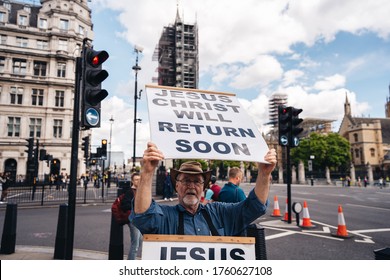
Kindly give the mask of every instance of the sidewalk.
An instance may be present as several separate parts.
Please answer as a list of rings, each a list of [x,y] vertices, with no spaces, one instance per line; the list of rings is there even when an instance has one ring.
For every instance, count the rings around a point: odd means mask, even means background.
[[[15,249],[15,253],[11,254],[0,254],[0,260],[53,260],[54,252],[54,248],[48,247],[32,246],[16,245]],[[73,249],[73,260],[108,260],[108,254],[104,252],[93,251],[87,250]]]

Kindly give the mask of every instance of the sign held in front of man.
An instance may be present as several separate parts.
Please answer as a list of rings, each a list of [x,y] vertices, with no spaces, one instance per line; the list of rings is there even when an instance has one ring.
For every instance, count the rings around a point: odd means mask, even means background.
[[[255,260],[255,242],[254,238],[246,237],[205,236],[173,235],[163,235],[145,234],[143,239],[142,256],[142,260]]]
[[[268,150],[267,144],[253,121],[233,94],[190,89],[147,85],[146,89],[151,133],[151,140],[163,151],[166,158],[195,159],[207,159],[264,162],[264,157]]]

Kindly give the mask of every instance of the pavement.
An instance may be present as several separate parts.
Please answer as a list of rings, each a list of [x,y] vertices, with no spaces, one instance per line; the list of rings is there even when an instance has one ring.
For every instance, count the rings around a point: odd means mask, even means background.
[[[51,247],[33,246],[15,245],[15,252],[11,254],[0,254],[0,260],[54,260],[54,248]],[[73,252],[73,260],[108,260],[108,253],[104,252],[86,250],[74,249]],[[126,258],[124,255],[124,259]]]

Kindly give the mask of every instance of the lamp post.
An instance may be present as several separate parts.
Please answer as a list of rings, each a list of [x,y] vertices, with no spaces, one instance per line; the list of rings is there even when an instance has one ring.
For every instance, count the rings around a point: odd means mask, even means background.
[[[108,180],[107,187],[110,188],[111,176],[111,162],[112,144],[112,127],[114,120],[112,115],[110,119],[109,118],[110,124],[110,132],[109,145],[109,149],[108,166]]]
[[[133,168],[135,171],[136,153],[136,124],[141,121],[141,119],[137,119],[137,100],[141,98],[141,94],[142,90],[141,90],[138,95],[137,88],[137,81],[138,73],[141,69],[141,68],[138,64],[138,59],[139,53],[142,53],[143,49],[143,48],[136,45],[134,49],[134,50],[136,54],[136,65],[131,68],[135,71],[135,81],[134,100],[134,125],[133,144]]]

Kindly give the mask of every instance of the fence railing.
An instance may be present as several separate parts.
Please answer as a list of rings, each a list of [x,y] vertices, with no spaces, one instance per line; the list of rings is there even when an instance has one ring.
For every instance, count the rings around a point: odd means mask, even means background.
[[[67,202],[69,197],[68,188],[69,186],[65,184],[55,185],[57,184],[51,184],[39,183],[35,185],[25,185],[19,183],[8,188],[6,197],[3,202],[7,202],[19,204],[48,205],[53,204],[53,205],[65,203]],[[117,196],[117,183],[110,183],[110,188],[108,188],[106,183],[104,186],[95,187],[93,183],[89,183],[86,188],[82,185],[77,185],[76,190],[76,203],[85,203],[108,202],[114,201]]]

